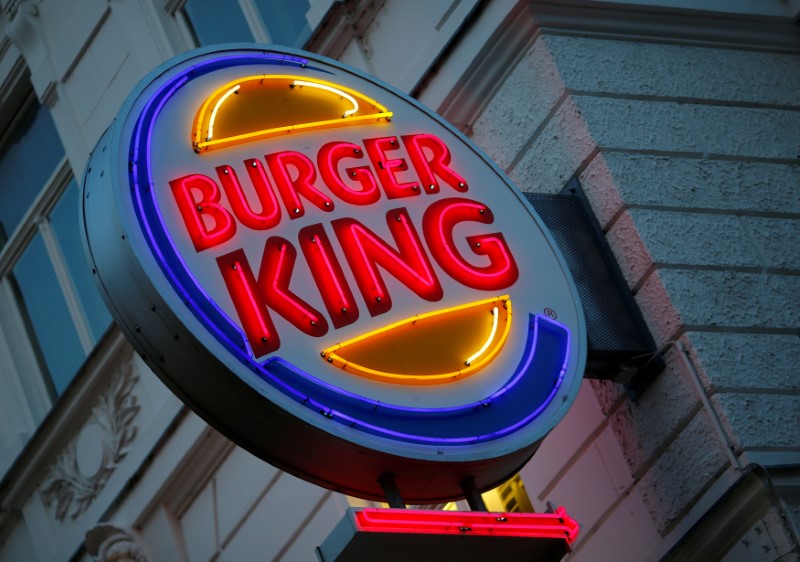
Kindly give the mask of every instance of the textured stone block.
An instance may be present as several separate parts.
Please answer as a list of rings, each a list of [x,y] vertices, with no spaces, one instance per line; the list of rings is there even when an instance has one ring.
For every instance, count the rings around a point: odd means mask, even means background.
[[[606,235],[607,241],[615,257],[627,284],[631,289],[635,288],[640,280],[653,264],[654,259],[639,233],[631,213],[627,211],[620,215]]]
[[[638,209],[631,209],[623,214],[614,224],[608,233],[608,241],[620,264],[630,286],[635,286],[649,267],[654,264],[725,267],[742,267],[761,268],[763,264],[760,254],[754,246],[755,238],[741,223],[738,217],[731,215],[708,214]]]
[[[788,448],[797,449],[800,445],[798,430],[800,426],[800,396],[792,394],[745,394],[724,392],[713,395],[713,402],[718,408],[730,434],[734,439],[737,446],[747,449],[758,448]]]
[[[763,510],[759,515],[759,519],[745,532],[738,537],[731,537],[737,539],[725,555],[724,560],[749,562],[762,560],[773,562],[781,562],[785,560],[798,561],[797,543],[785,517],[782,509],[771,506]]]
[[[622,209],[626,203],[623,199],[622,194],[614,174],[609,165],[608,156],[618,156],[618,152],[609,154],[597,152],[583,171],[579,174],[578,179],[598,222],[603,229],[607,228],[608,224]]]
[[[787,110],[686,104],[684,108],[691,127],[696,131],[698,144],[704,153],[715,155],[783,159],[797,159],[800,154],[800,112]]]
[[[722,271],[671,269],[657,269],[648,275],[635,297],[657,345],[664,345],[683,327],[716,329],[720,327],[735,328],[745,331],[754,328],[794,329],[800,324],[797,295],[800,290],[800,277]]]
[[[800,213],[800,201],[795,188],[800,184],[800,165],[685,158],[674,156],[654,156],[619,153],[602,153],[597,155],[582,173],[580,179],[601,224],[605,225],[619,210],[623,204],[633,206],[637,205],[675,207],[698,210],[725,210],[743,213]]]
[[[762,518],[761,522],[764,526],[773,550],[764,552],[769,556],[774,556],[776,560],[788,560],[800,558],[800,554],[798,551],[798,539],[795,530],[792,529],[792,523],[790,523],[791,513],[781,507],[772,506]]]
[[[596,146],[589,134],[585,123],[573,101],[567,98],[561,105],[556,113],[533,142],[510,173],[511,178],[521,190],[527,191],[551,193],[560,191],[584,160],[588,158]]]
[[[671,348],[664,354],[668,366],[652,383],[635,403],[628,401],[610,418],[609,423],[613,429],[634,477],[640,476],[640,471],[651,463],[678,430],[697,409],[700,403],[694,385],[679,358],[675,349]]]
[[[572,98],[586,122],[590,134],[600,149],[651,150],[669,152],[703,152],[697,141],[694,124],[688,120],[684,104],[671,102],[619,99],[581,95],[574,95]]]
[[[620,94],[745,102],[800,107],[800,59],[796,55],[677,45],[563,36],[546,36],[544,39],[558,65],[558,70],[566,86],[573,90]]]
[[[773,391],[787,390],[800,391],[800,379],[797,375],[797,359],[800,355],[800,339],[797,335],[728,333],[708,332],[689,332],[686,336],[689,343],[694,350],[693,357],[698,370],[705,379],[704,383],[714,389],[761,389]]]
[[[800,277],[719,271],[661,269],[658,274],[673,305],[680,315],[684,324],[690,326],[718,326],[748,328],[752,327],[767,328],[797,328],[800,324],[800,309],[797,304],[797,297],[800,292]]]
[[[683,324],[682,318],[673,304],[661,278],[663,271],[653,270],[647,277],[635,296],[636,301],[658,347],[663,346],[672,339]]]
[[[506,169],[545,119],[564,91],[558,72],[547,47],[542,41],[537,41],[510,73],[483,112],[473,125],[473,140],[487,152],[498,164],[501,168]]]
[[[755,250],[758,254],[763,268],[768,269],[791,270],[800,270],[800,219],[791,219],[752,217],[741,217],[741,223],[746,229],[753,242]]]
[[[699,495],[705,491],[728,462],[724,449],[708,415],[704,410],[700,410],[680,434],[669,446],[640,480],[639,488],[645,503],[648,507],[659,531],[663,534],[685,515]]]
[[[608,380],[593,379],[588,381],[592,388],[596,396],[597,402],[600,407],[603,414],[608,415],[618,402],[626,399],[626,394],[624,385]]]
[[[733,210],[745,212],[800,213],[800,198],[795,187],[800,183],[800,164],[789,164],[717,160],[707,160],[700,163],[701,185],[710,186],[707,192],[711,195],[718,193],[716,208]]]
[[[655,264],[682,264],[700,266],[743,267],[760,267],[760,260],[736,216],[727,215],[691,213],[636,209],[631,209],[629,213],[636,228]]]

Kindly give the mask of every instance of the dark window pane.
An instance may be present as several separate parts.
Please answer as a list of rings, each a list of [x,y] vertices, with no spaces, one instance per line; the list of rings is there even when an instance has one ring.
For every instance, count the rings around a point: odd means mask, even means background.
[[[298,47],[303,46],[311,34],[311,30],[306,19],[305,15],[309,8],[309,2],[302,0],[256,0],[255,3],[259,10],[272,42],[276,44]]]
[[[7,236],[11,235],[65,154],[48,109],[32,102],[24,109],[18,124],[0,151],[0,229]]]
[[[26,309],[52,380],[56,393],[60,396],[83,362],[85,355],[76,332],[64,298],[59,286],[41,235],[37,234],[19,260],[13,270]]]
[[[83,309],[85,313],[94,339],[98,340],[111,322],[111,317],[98,292],[81,241],[78,220],[78,190],[77,183],[73,179],[50,215],[50,221],[81,303]]]
[[[197,38],[201,45],[207,45],[221,43],[245,41],[253,41],[253,37],[238,2],[231,0],[189,0],[185,5],[184,9],[194,29]]]

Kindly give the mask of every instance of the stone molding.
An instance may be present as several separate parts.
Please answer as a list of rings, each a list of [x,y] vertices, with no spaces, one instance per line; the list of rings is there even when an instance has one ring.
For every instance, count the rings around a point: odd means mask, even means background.
[[[88,420],[70,443],[61,452],[51,466],[40,488],[40,492],[45,505],[52,509],[55,519],[62,521],[68,516],[74,520],[84,513],[101,492],[111,475],[126,456],[137,435],[138,428],[133,423],[140,409],[137,398],[133,391],[139,379],[132,366],[132,361],[127,361],[121,368],[93,408]]]
[[[588,36],[663,42],[793,53],[800,53],[800,30],[792,17],[785,17],[726,12],[716,12],[660,6],[630,4],[619,4],[579,0],[531,0],[529,5],[540,29],[552,33],[578,34]]]

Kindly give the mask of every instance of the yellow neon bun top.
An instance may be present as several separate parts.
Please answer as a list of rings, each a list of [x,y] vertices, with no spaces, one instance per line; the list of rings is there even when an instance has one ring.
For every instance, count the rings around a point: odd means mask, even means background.
[[[330,363],[348,372],[378,381],[399,384],[441,384],[469,376],[479,371],[494,359],[507,339],[511,324],[511,302],[508,294],[411,317],[328,348],[323,351],[322,357]]]
[[[329,128],[389,120],[393,113],[376,101],[352,89],[327,81],[290,75],[256,75],[243,77],[225,84],[213,92],[202,104],[195,117],[191,134],[192,146],[196,153],[296,131]]]

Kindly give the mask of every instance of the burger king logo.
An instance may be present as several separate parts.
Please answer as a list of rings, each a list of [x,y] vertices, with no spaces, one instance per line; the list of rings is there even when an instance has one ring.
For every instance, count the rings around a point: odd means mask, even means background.
[[[100,286],[119,325],[156,373],[201,416],[252,452],[312,482],[363,497],[381,497],[380,477],[391,473],[407,501],[432,501],[460,495],[461,481],[471,477],[480,488],[496,484],[521,466],[567,409],[577,393],[585,357],[584,323],[573,283],[548,233],[515,187],[477,148],[431,111],[374,78],[307,52],[238,48],[193,51],[168,63],[142,80],[94,151],[84,182],[83,212],[87,246]]]

